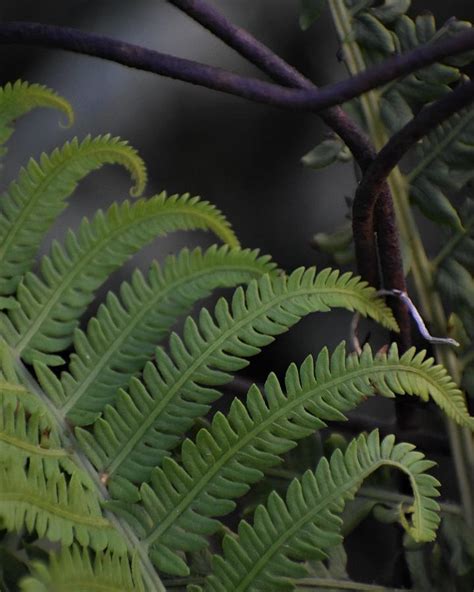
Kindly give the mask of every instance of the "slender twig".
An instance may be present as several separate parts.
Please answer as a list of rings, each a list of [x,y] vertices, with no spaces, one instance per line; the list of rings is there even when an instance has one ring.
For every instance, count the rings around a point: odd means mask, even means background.
[[[295,110],[318,111],[343,103],[367,91],[380,86],[398,77],[402,77],[449,56],[454,56],[474,49],[474,30],[469,30],[458,35],[435,43],[421,46],[410,52],[392,57],[354,77],[320,89],[292,89],[235,74],[222,69],[166,54],[119,40],[66,27],[26,22],[8,22],[0,24],[0,44],[27,44],[62,49],[109,60],[131,67],[151,72],[259,102]]]
[[[306,77],[245,30],[233,24],[213,6],[209,5],[203,0],[167,0],[172,4],[176,6],[241,55],[260,69],[276,82],[294,88],[317,91],[318,87]],[[343,139],[361,168],[365,169],[375,156],[375,151],[365,132],[352,121],[340,106],[336,105],[320,112],[320,116],[327,125]]]

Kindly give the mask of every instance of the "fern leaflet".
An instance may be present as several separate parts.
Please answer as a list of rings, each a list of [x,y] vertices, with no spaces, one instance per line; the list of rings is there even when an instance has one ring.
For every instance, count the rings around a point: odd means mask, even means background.
[[[39,562],[33,563],[32,576],[24,578],[20,584],[20,589],[24,592],[46,592],[46,590],[66,590],[70,592],[94,592],[145,592],[136,557],[130,562],[127,556],[108,551],[95,553],[93,561],[87,549],[74,546],[62,549],[59,554],[51,553],[49,565]]]
[[[423,459],[424,455],[413,450],[413,446],[405,443],[395,444],[393,436],[388,436],[380,443],[378,432],[374,431],[368,437],[361,435],[350,443],[345,453],[336,449],[329,461],[323,457],[315,472],[307,471],[300,480],[296,479],[290,484],[284,501],[275,491],[271,493],[265,506],[259,506],[255,513],[253,526],[244,521],[239,524],[238,538],[226,534],[223,541],[223,557],[215,556],[213,562],[213,574],[208,577],[204,588],[205,592],[239,592],[248,591],[269,592],[294,589],[294,580],[308,574],[302,559],[323,559],[326,555],[326,550],[340,543],[342,538],[339,532],[342,522],[338,515],[342,511],[347,500],[352,499],[363,481],[381,466],[389,466],[399,469],[408,475],[414,494],[415,502],[409,510],[413,515],[411,524],[406,526],[414,539],[418,541],[433,541],[439,523],[438,504],[433,498],[439,495],[437,479],[425,473],[435,463]]]
[[[35,532],[38,537],[60,542],[68,547],[74,540],[85,546],[89,546],[95,550],[109,549],[125,552],[125,545],[119,534],[102,514],[98,499],[95,493],[84,486],[77,470],[68,479],[59,469],[46,476],[41,469],[41,464],[35,463],[26,469],[19,463],[11,460],[0,465],[0,480],[2,487],[0,494],[0,517],[6,530],[19,531],[24,527],[30,532]]]
[[[159,348],[155,365],[150,362],[144,368],[143,381],[132,379],[128,393],[120,390],[114,406],[107,406],[102,417],[95,422],[92,433],[79,429],[75,431],[92,461],[113,486],[121,483],[119,490],[127,481],[138,482],[148,479],[152,468],[160,463],[178,443],[180,437],[192,424],[195,419],[209,410],[209,405],[221,395],[214,387],[228,382],[233,378],[231,373],[248,365],[247,358],[255,355],[277,335],[286,331],[304,316],[317,311],[327,311],[332,307],[342,307],[369,315],[388,327],[396,327],[390,311],[375,295],[375,291],[359,278],[327,269],[317,274],[314,268],[306,270],[300,268],[287,277],[275,277],[264,276],[258,281],[254,280],[245,291],[241,288],[236,289],[230,305],[222,298],[215,307],[214,320],[206,308],[201,311],[198,324],[190,317],[185,321],[183,341],[174,333],[170,340],[170,354]]]
[[[56,218],[66,207],[65,200],[74,190],[80,180],[93,170],[100,168],[104,164],[119,163],[129,170],[135,182],[135,188],[131,191],[134,196],[142,193],[146,182],[145,165],[134,149],[122,140],[107,135],[97,137],[93,139],[89,136],[80,144],[76,138],[70,143],[66,143],[61,150],[56,149],[50,156],[43,154],[38,163],[31,158],[27,167],[21,170],[17,181],[12,183],[0,200],[0,295],[8,295],[14,292],[23,273],[32,268],[35,256],[46,233]]]
[[[69,371],[61,374],[60,380],[43,364],[39,363],[34,367],[44,389],[70,421],[77,425],[91,424],[106,404],[112,402],[118,388],[126,387],[131,377],[142,369],[146,361],[152,356],[156,346],[167,334],[179,316],[190,310],[195,301],[208,296],[215,287],[231,287],[251,280],[275,269],[275,265],[266,256],[258,257],[258,252],[254,251],[212,246],[204,253],[198,248],[191,252],[185,248],[177,257],[169,256],[162,269],[157,263],[153,263],[146,281],[140,271],[136,270],[130,283],[124,282],[120,289],[120,300],[112,293],[108,294],[105,304],[101,305],[96,316],[89,321],[86,333],[76,328],[73,343],[75,350],[71,357]]]
[[[410,184],[410,195],[426,217],[448,225],[462,232],[462,224],[458,214],[449,199],[449,195],[453,195],[464,187],[474,176],[474,109],[469,109],[456,114],[443,124],[436,128],[420,142],[416,149],[416,156],[418,163],[408,175],[408,180]]]
[[[8,140],[13,132],[12,123],[17,119],[30,111],[36,107],[44,107],[57,109],[63,112],[66,116],[68,121],[68,126],[72,125],[74,118],[73,110],[69,102],[47,87],[37,84],[31,84],[18,80],[14,84],[8,83],[3,87],[0,87],[0,157],[5,154],[6,149],[2,147]]]

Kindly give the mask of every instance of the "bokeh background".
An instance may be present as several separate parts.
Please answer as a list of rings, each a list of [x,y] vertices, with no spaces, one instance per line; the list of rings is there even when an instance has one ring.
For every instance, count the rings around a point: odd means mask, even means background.
[[[355,184],[352,164],[337,165],[320,172],[302,167],[300,158],[324,137],[326,130],[316,116],[279,110],[102,61],[59,51],[1,45],[0,84],[20,78],[50,86],[70,100],[75,109],[76,122],[72,130],[59,127],[56,113],[36,110],[19,122],[0,176],[2,191],[27,159],[52,150],[75,135],[111,133],[129,140],[143,156],[149,167],[148,196],[161,191],[199,195],[217,205],[231,220],[243,245],[271,254],[280,266],[288,270],[303,265],[327,266],[329,259],[309,247],[312,234],[330,230],[343,221],[348,209],[344,197],[353,195]],[[28,20],[76,27],[250,75],[259,75],[254,68],[164,0],[67,0],[1,0],[0,15],[1,20]],[[321,86],[343,78],[346,71],[336,58],[338,44],[328,12],[308,31],[303,33],[298,25],[299,0],[213,0],[232,21],[244,27]],[[281,374],[292,360],[299,364],[308,353],[316,354],[324,343],[332,347],[348,336],[350,314],[334,311],[329,315],[314,315],[277,340],[243,372],[244,378],[262,380],[271,369]],[[45,251],[53,237],[61,238],[68,226],[76,227],[82,215],[91,216],[96,209],[128,197],[129,179],[119,167],[106,167],[83,181],[70,201],[70,205],[44,243]],[[185,245],[209,245],[212,239],[203,233],[179,234],[155,242],[114,275],[102,291],[116,287],[137,264],[145,270],[152,258],[161,259]],[[382,548],[390,555],[384,530],[374,537],[369,523],[363,551],[353,544],[352,574],[357,577],[357,569],[367,570],[372,561],[381,574],[384,568]],[[474,20],[473,0],[413,0],[412,13],[431,10],[440,23],[454,15],[461,19]],[[387,400],[362,411],[390,423],[393,419],[393,408]],[[444,472],[449,461],[440,454],[440,472]]]

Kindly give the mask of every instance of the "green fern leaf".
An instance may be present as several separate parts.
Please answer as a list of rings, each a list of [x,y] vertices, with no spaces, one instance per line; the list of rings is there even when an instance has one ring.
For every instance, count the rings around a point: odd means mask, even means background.
[[[58,470],[47,477],[41,469],[41,465],[35,463],[25,470],[21,463],[11,461],[0,464],[0,481],[2,485],[0,492],[0,519],[5,529],[18,532],[25,528],[30,532],[35,532],[39,538],[46,538],[51,541],[57,541],[64,545],[70,545],[75,541],[96,550],[108,548],[125,553],[125,544],[108,520],[103,517],[98,499],[94,491],[90,490],[83,485],[78,468],[67,480],[65,474]]]
[[[84,471],[80,471],[71,456],[71,452],[62,447],[60,438],[52,420],[41,410],[41,402],[36,397],[36,405],[31,411],[28,404],[29,400],[25,401],[24,397],[16,399],[4,395],[7,389],[17,385],[0,382],[0,455],[22,466],[28,465],[30,470],[44,472],[47,479],[52,478],[59,472],[64,473],[67,479],[74,474],[84,487],[92,490],[94,485],[91,479]]]
[[[347,500],[352,499],[363,481],[380,467],[387,466],[399,469],[409,477],[414,494],[414,504],[409,510],[412,514],[412,522],[407,527],[412,537],[417,541],[434,541],[439,522],[438,505],[433,498],[439,495],[437,480],[425,472],[436,463],[424,460],[424,455],[415,451],[412,445],[403,443],[395,445],[393,436],[388,436],[380,443],[378,432],[374,431],[367,437],[362,435],[350,443],[345,453],[336,449],[329,461],[323,457],[315,472],[307,471],[300,480],[295,479],[288,488],[285,501],[275,491],[269,496],[267,504],[259,506],[255,513],[253,526],[244,521],[239,524],[238,537],[226,535],[223,541],[223,557],[215,556],[213,562],[213,573],[207,578],[204,590],[208,592],[228,592],[293,590],[295,580],[308,574],[303,560],[326,558],[326,550],[340,543],[342,539],[340,532],[342,521],[339,516]]]
[[[474,178],[474,112],[472,108],[456,114],[425,137],[416,150],[417,165],[408,175],[408,180],[410,184],[410,195],[427,218],[448,225],[457,230],[462,230],[462,225],[458,214],[450,201],[449,196],[455,194]]]
[[[183,341],[174,333],[170,340],[170,355],[161,349],[157,351],[156,365],[149,362],[145,367],[142,381],[133,378],[128,392],[120,391],[114,406],[107,406],[102,417],[95,422],[93,432],[77,429],[76,433],[93,462],[112,486],[128,481],[139,482],[149,479],[151,469],[160,463],[178,443],[180,435],[186,431],[197,417],[207,413],[209,405],[221,395],[214,387],[227,383],[233,378],[231,373],[247,366],[246,359],[257,354],[278,335],[286,331],[304,316],[313,312],[329,310],[333,307],[342,307],[371,316],[388,327],[397,327],[390,311],[382,301],[376,298],[375,290],[349,273],[343,274],[327,269],[316,275],[316,270],[299,268],[288,277],[275,277],[264,276],[258,281],[254,280],[245,291],[240,288],[235,292],[230,305],[222,298],[215,307],[215,321],[206,309],[201,310],[198,324],[190,317],[185,323]]]
[[[86,332],[76,329],[73,344],[76,352],[71,356],[69,371],[61,374],[60,380],[43,364],[37,363],[36,370],[42,386],[68,420],[77,425],[91,424],[107,403],[112,402],[118,389],[126,386],[133,375],[142,370],[146,361],[152,357],[156,346],[167,334],[180,315],[189,312],[195,302],[209,295],[214,288],[235,286],[274,271],[276,266],[267,256],[259,257],[257,251],[212,246],[204,254],[199,247],[191,252],[185,248],[177,257],[169,256],[161,269],[157,262],[153,264],[146,280],[139,270],[135,270],[130,283],[124,282],[120,289],[120,299],[110,292],[107,297],[106,303],[100,306],[96,317],[90,320]]]
[[[233,244],[236,240],[227,222],[220,212],[208,203],[188,195],[167,197],[164,193],[147,200],[143,199],[131,204],[127,201],[119,205],[113,204],[105,214],[100,210],[91,222],[84,218],[76,235],[70,230],[66,238],[65,248],[54,242],[49,256],[43,257],[40,264],[43,279],[32,273],[27,273],[18,287],[17,296],[19,306],[2,315],[3,334],[24,360],[44,359],[50,364],[62,362],[61,358],[46,355],[68,348],[79,319],[93,298],[95,290],[132,255],[156,237],[178,229],[211,229],[224,239]]]
[[[293,364],[288,368],[283,389],[274,373],[267,379],[263,394],[255,385],[250,389],[245,406],[239,399],[234,399],[227,417],[218,412],[214,417],[210,428],[200,430],[194,442],[186,440],[182,446],[179,463],[170,458],[163,459],[162,467],[152,470],[150,486],[146,483],[140,488],[143,507],[137,508],[121,502],[113,502],[110,507],[128,519],[149,548],[159,569],[186,576],[187,569],[175,551],[199,549],[207,545],[207,537],[220,528],[216,518],[234,510],[235,504],[232,500],[245,494],[251,485],[261,479],[265,471],[279,463],[282,455],[295,446],[297,441],[326,426],[328,420],[346,420],[345,413],[353,409],[367,397],[379,393],[391,398],[398,394],[418,395],[425,401],[430,396],[442,407],[450,409],[450,414],[474,430],[474,418],[469,417],[461,393],[442,366],[433,366],[433,359],[425,359],[424,353],[416,355],[414,348],[399,357],[396,346],[392,346],[388,354],[374,356],[367,346],[359,358],[354,353],[346,357],[345,345],[341,344],[330,357],[325,348],[314,362],[310,355],[299,369]]]
[[[13,403],[11,399],[4,396],[5,389],[18,386],[0,382],[0,451],[7,457],[15,456],[17,458],[36,456],[46,459],[66,459],[70,456],[67,451],[61,448],[59,437],[44,416],[37,411],[31,414],[27,413],[24,405],[18,400]],[[19,392],[18,387],[14,391]]]
[[[33,266],[35,256],[46,233],[56,218],[66,207],[65,200],[74,190],[80,180],[93,170],[100,168],[104,164],[119,163],[129,170],[135,182],[132,194],[137,195],[142,194],[146,181],[145,165],[134,149],[122,140],[106,135],[92,139],[89,135],[80,145],[77,139],[65,144],[61,150],[56,149],[50,156],[43,154],[38,163],[31,158],[26,169],[21,170],[18,180],[13,182],[0,200],[0,295],[6,296],[14,293],[22,275]]]
[[[67,118],[67,126],[73,125],[74,117],[73,111],[69,102],[47,87],[37,84],[29,84],[19,80],[13,84],[9,83],[0,88],[0,156],[5,155],[6,149],[2,147],[8,140],[13,132],[12,123],[17,119],[30,111],[36,107],[44,107],[57,109],[63,112]]]
[[[96,553],[92,561],[88,550],[74,545],[70,548],[64,548],[59,554],[51,553],[49,565],[37,561],[32,564],[32,575],[23,579],[20,583],[20,589],[24,592],[62,592],[66,590],[70,592],[91,592],[95,591],[108,592],[146,592],[139,571],[138,562],[135,557],[130,561],[126,555],[114,554],[108,551]]]

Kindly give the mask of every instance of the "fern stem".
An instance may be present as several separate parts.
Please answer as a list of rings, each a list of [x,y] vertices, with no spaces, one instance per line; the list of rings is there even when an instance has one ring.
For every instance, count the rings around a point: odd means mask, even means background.
[[[23,383],[28,387],[29,391],[36,395],[48,411],[50,418],[54,420],[57,428],[65,445],[71,452],[71,458],[80,468],[88,474],[95,486],[102,503],[108,501],[109,497],[107,490],[101,482],[98,474],[85,456],[81,451],[74,434],[72,428],[48,398],[34,378],[20,359],[16,356],[15,361],[16,369]],[[150,592],[166,592],[159,576],[148,557],[147,552],[134,533],[126,523],[122,523],[115,515],[104,509],[104,514],[107,519],[122,536],[125,541],[130,553],[138,553],[142,568],[142,576],[145,581]],[[9,346],[2,340],[4,347]]]
[[[369,584],[347,580],[343,580],[332,578],[309,577],[298,580],[294,582],[298,590],[302,592],[320,588],[342,590],[354,590],[358,592],[411,592],[407,589],[393,588],[375,584]]]
[[[406,181],[396,166],[388,176],[388,182],[393,198],[397,220],[402,238],[409,246],[413,257],[412,272],[416,289],[425,317],[433,323],[434,330],[440,334],[446,333],[447,321],[439,294],[433,288],[432,267],[428,258],[416,223],[410,207]],[[455,425],[451,420],[446,419],[447,429],[454,461],[460,494],[465,518],[469,525],[474,525],[474,485],[470,476],[474,471],[474,445],[471,434]],[[380,118],[375,95],[372,91],[360,97],[370,135],[376,146],[380,148],[386,144],[388,139]],[[330,0],[330,7],[341,42],[347,40],[351,30],[351,18],[345,6],[344,0]],[[345,56],[351,75],[356,76],[367,69],[357,43],[346,43],[347,52]],[[454,353],[446,349],[437,347],[436,352],[437,358],[447,369],[455,381],[459,383],[460,375],[459,363]]]

